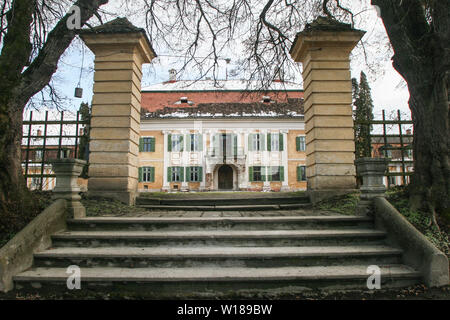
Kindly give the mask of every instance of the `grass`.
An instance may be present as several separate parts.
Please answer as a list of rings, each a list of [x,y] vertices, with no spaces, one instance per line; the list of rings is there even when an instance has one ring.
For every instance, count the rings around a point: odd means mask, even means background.
[[[131,215],[135,213],[142,213],[143,209],[141,208],[126,205],[117,200],[107,198],[95,197],[87,197],[83,195],[81,202],[85,206],[86,210],[86,215],[92,217],[102,216],[114,213],[114,216],[118,216]]]
[[[395,187],[388,190],[386,196],[389,201],[411,224],[428,238],[435,246],[449,257],[450,257],[450,243],[449,236],[450,226],[442,221],[439,221],[441,230],[440,232],[437,228],[431,225],[429,216],[426,212],[418,211],[414,211],[409,208],[409,197],[407,188],[403,187]]]
[[[346,195],[338,196],[324,200],[318,203],[314,206],[316,209],[334,212],[345,215],[355,215],[355,210],[359,200],[359,193],[351,193]]]
[[[37,205],[33,212],[29,212],[23,213],[17,212],[17,214],[5,216],[0,216],[0,248],[2,247],[27,225],[47,207],[51,204],[51,192],[45,191],[32,191],[31,196],[33,200]]]

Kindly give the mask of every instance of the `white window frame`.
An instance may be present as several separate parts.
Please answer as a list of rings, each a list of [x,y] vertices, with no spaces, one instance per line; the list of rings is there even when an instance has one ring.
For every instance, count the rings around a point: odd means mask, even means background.
[[[306,151],[306,136],[302,135],[303,136],[298,136],[299,138],[299,152],[303,152]]]
[[[200,182],[201,180],[199,167],[195,166],[194,167],[190,167],[190,180],[188,181],[193,182]]]
[[[142,172],[142,182],[147,182],[147,183],[151,182],[151,173],[152,167],[143,167]]]
[[[257,133],[252,135],[252,150],[256,151],[260,151],[261,149],[261,137],[259,133]]]
[[[183,169],[183,167],[172,167],[171,172],[172,178],[171,176],[171,181],[174,182],[182,182],[181,176],[181,172]],[[177,179],[174,178],[177,177]]]
[[[190,134],[190,151],[194,152],[198,152],[200,148],[199,142],[200,144],[200,139],[199,134],[193,133],[195,134]]]
[[[184,136],[181,134],[172,134],[172,142],[171,140],[172,146],[172,152],[181,152],[182,146],[182,144],[180,140],[183,139],[180,137]]]
[[[152,152],[150,151],[151,149],[151,143],[152,139],[154,139],[154,137],[150,136],[141,137],[143,138],[143,147],[142,145],[143,151],[141,152]],[[156,143],[156,141],[154,140],[153,141]],[[145,141],[148,140],[148,142]],[[145,147],[148,146],[148,148]]]
[[[271,133],[271,151],[280,151],[280,134],[278,133]]]

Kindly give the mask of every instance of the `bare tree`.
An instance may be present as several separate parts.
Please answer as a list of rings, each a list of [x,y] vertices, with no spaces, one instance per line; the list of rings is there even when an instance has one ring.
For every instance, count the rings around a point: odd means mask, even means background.
[[[93,15],[97,15],[100,7],[108,2],[108,0],[80,0],[76,1],[58,0],[4,0],[0,7],[0,43],[1,47],[0,62],[0,169],[0,215],[4,218],[16,214],[26,214],[32,209],[34,205],[26,187],[22,172],[21,160],[22,115],[25,107],[30,99],[48,85],[56,69],[60,57],[71,43],[78,31],[68,29],[67,20],[73,15],[67,12],[71,4],[77,5],[81,10],[80,21],[83,26]]]

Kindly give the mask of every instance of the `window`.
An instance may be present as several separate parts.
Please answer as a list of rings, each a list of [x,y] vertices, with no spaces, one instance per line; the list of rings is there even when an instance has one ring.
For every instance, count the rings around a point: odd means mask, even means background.
[[[43,156],[43,150],[39,149],[35,151],[35,160],[39,161],[42,160]]]
[[[168,143],[169,150],[168,151],[178,152],[182,152],[183,150],[183,135],[179,134],[172,134],[174,135],[169,135],[168,140],[169,140]]]
[[[308,180],[306,178],[306,166],[297,166],[297,181],[304,181]]]
[[[188,135],[187,136],[187,143],[188,151],[202,151],[202,135],[200,134],[190,134]]]
[[[413,150],[411,149],[406,149],[405,152],[406,157],[412,159],[413,157]],[[409,144],[407,147],[411,147]]]
[[[252,137],[252,150],[256,150],[257,151],[261,149],[261,142],[260,135],[258,134],[254,134]]]
[[[171,182],[183,182],[184,180],[184,168],[182,167],[169,167],[168,170],[168,181]]]
[[[186,171],[187,182],[201,182],[202,180],[202,167],[188,167],[187,166]]]
[[[296,151],[299,151],[304,152],[306,149],[306,137],[304,136],[297,136],[296,139]]]
[[[383,156],[387,158],[392,158],[392,150],[391,150],[387,148],[392,148],[392,145],[388,144],[388,145],[383,146],[380,148],[382,151]]]
[[[155,168],[153,167],[143,167],[139,168],[139,182],[155,182]]]
[[[155,152],[155,138],[153,137],[144,137],[140,139],[139,150],[141,152]]]
[[[265,180],[265,167],[258,166],[254,166],[249,168],[249,181],[254,182],[266,181]]]
[[[269,96],[263,96],[262,99],[263,99],[262,102],[265,103],[270,103],[271,101],[271,97]]]
[[[267,142],[268,151],[283,151],[283,134],[279,133],[269,133],[267,136],[268,141]]]
[[[278,166],[270,166],[272,167],[268,167],[268,181],[273,181],[277,182],[284,181],[284,167]]]
[[[70,150],[68,149],[61,149],[60,152],[60,158],[62,159],[69,158],[70,152]]]
[[[31,189],[36,189],[40,187],[41,183],[41,178],[39,177],[33,177],[31,183]]]
[[[265,135],[257,133],[259,134],[250,134],[249,137],[249,151],[263,151],[264,149],[264,136]]]
[[[396,176],[390,176],[388,177],[389,179],[389,185],[396,185]]]

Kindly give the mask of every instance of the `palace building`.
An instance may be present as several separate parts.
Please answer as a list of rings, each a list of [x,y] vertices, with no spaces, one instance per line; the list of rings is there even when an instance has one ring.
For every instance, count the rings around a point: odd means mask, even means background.
[[[303,92],[300,85],[288,82],[274,81],[266,92],[256,91],[256,84],[237,80],[213,80],[183,81],[175,79],[175,70],[170,70],[170,81],[142,88],[142,103],[139,148],[139,178],[138,191],[200,191],[223,190],[273,191],[306,190],[306,146],[303,104]]]

